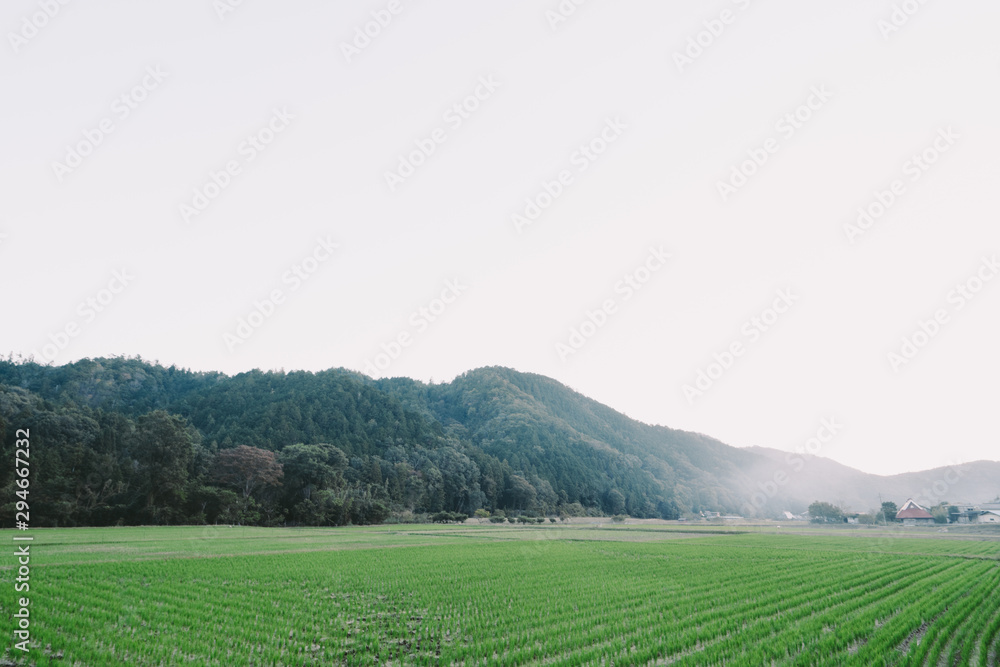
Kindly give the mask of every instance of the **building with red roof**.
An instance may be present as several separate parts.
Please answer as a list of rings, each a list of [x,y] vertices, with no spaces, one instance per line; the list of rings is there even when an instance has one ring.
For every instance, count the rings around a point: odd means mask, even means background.
[[[924,508],[915,503],[911,498],[906,501],[896,514],[896,519],[903,522],[906,525],[933,524],[934,520],[933,516]]]

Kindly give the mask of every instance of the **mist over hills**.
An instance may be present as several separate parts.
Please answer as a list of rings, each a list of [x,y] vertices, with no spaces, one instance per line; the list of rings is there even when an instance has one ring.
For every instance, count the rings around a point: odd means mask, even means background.
[[[827,458],[805,454],[790,454],[783,451],[761,447],[751,447],[747,450],[770,459],[773,471],[801,469],[801,473],[790,476],[786,486],[789,499],[805,498],[811,495],[828,500],[840,506],[858,511],[880,507],[881,499],[899,502],[911,497],[926,508],[944,501],[954,503],[980,503],[996,498],[1000,492],[1000,462],[982,460],[926,470],[885,476],[866,473],[849,467]],[[798,465],[788,463],[789,457],[802,459],[802,463]]]
[[[329,524],[378,522],[401,512],[472,512],[478,509],[533,514],[628,514],[638,517],[674,518],[707,510],[747,516],[778,517],[784,509],[800,514],[813,500],[833,501],[857,512],[879,506],[879,496],[900,503],[911,496],[921,502],[987,501],[1000,493],[1000,463],[987,461],[887,477],[867,474],[819,457],[764,448],[734,448],[708,436],[638,422],[547,377],[499,367],[470,370],[448,383],[428,384],[405,378],[373,379],[343,368],[317,372],[249,372],[231,376],[166,367],[135,358],[88,359],[58,367],[0,360],[0,433],[5,451],[13,455],[16,429],[32,429],[34,509],[43,520],[62,525],[230,520]],[[243,445],[283,468],[284,480],[243,495],[220,470],[233,463],[233,449]],[[2,484],[13,487],[11,472],[3,472]]]

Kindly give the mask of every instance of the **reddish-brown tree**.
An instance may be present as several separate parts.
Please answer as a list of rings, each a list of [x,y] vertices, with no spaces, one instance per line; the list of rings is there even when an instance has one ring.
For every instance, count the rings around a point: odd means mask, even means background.
[[[235,488],[242,492],[244,500],[248,499],[254,491],[265,487],[280,485],[283,475],[283,470],[274,452],[244,445],[220,451],[215,460],[215,479],[221,483]]]

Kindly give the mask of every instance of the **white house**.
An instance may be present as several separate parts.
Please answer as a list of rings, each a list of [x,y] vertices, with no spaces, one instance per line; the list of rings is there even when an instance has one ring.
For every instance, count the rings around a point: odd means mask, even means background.
[[[978,523],[983,523],[1000,524],[1000,510],[982,510],[978,518]]]

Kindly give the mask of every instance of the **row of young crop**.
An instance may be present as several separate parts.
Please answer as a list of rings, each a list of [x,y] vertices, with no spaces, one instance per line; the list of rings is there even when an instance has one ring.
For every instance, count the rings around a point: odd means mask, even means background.
[[[780,575],[770,578],[747,577],[739,584],[726,588],[727,600],[721,600],[717,576],[709,572],[699,573],[705,581],[703,599],[688,588],[678,595],[662,595],[660,589],[664,580],[652,567],[635,573],[635,581],[643,584],[636,588],[619,570],[613,597],[594,596],[594,590],[574,591],[573,598],[585,606],[576,606],[567,614],[550,614],[551,602],[542,599],[542,606],[546,613],[527,617],[527,632],[517,621],[510,609],[503,609],[496,619],[486,619],[487,625],[500,627],[505,636],[494,642],[479,643],[468,652],[484,656],[497,655],[497,660],[526,661],[556,655],[568,658],[567,650],[581,650],[581,645],[591,646],[605,644],[614,637],[643,635],[651,626],[662,636],[668,636],[679,651],[721,631],[746,609],[760,604],[762,594],[770,594],[779,600],[781,593],[774,593],[773,588],[787,584]],[[802,564],[803,572],[783,572],[789,586],[801,583],[808,565]],[[558,562],[573,566],[572,559],[559,554]],[[454,658],[464,659],[466,651],[456,647]],[[592,583],[592,578],[574,578],[575,582]],[[615,613],[618,621],[608,623],[609,613]],[[550,583],[546,588],[559,587],[557,583]],[[633,619],[638,619],[638,626],[632,627]],[[474,631],[472,635],[486,634]],[[716,622],[723,628],[713,627]]]
[[[839,660],[845,664],[865,664],[854,657],[854,652],[880,634],[882,628],[896,620],[900,612],[915,596],[924,594],[923,589],[934,581],[945,581],[959,573],[963,564],[953,562],[929,563],[923,559],[909,559],[906,575],[888,583],[880,590],[875,590],[865,597],[850,601],[838,608],[825,611],[819,618],[813,619],[795,634],[781,639],[796,641],[797,650],[793,664],[812,664],[816,655],[831,655],[843,650]],[[817,627],[822,627],[825,632],[817,632]]]
[[[928,628],[916,650],[912,652],[914,662],[926,660],[930,664],[936,664],[943,659],[949,665],[969,666],[972,655],[972,645],[965,646],[966,638],[975,638],[979,633],[978,624],[969,620],[988,617],[995,607],[991,598],[1000,582],[1000,570],[985,563],[979,568],[980,572],[972,579],[967,573],[965,580],[967,586],[935,619]]]
[[[830,655],[829,650],[835,645],[856,646],[859,638],[857,631],[861,629],[866,639],[878,629],[872,616],[894,615],[893,606],[906,605],[915,598],[932,593],[933,587],[956,578],[952,585],[955,590],[974,590],[969,605],[956,607],[951,615],[953,628],[957,625],[970,637],[976,636],[975,624],[966,612],[977,605],[996,610],[981,599],[996,594],[996,581],[991,578],[982,579],[982,568],[990,565],[957,561],[940,563],[932,570],[919,569],[919,562],[905,562],[894,572],[884,573],[892,580],[868,582],[865,593],[855,599],[824,599],[820,607],[805,607],[810,613],[810,626],[804,636],[813,640],[795,642],[792,637],[780,635],[773,631],[777,625],[784,625],[789,615],[788,610],[774,615],[761,614],[760,620],[738,634],[729,634],[725,641],[700,646],[698,652],[690,652],[676,660],[671,660],[671,664],[769,664],[786,661],[790,656],[798,656],[803,664],[817,664],[817,656]],[[637,660],[650,661],[662,658],[662,641],[658,647],[648,642],[639,642],[645,649],[616,650],[607,643],[602,646],[601,659],[637,664]],[[892,664],[892,658],[904,655],[886,648],[881,653],[883,662],[873,662],[868,655],[853,657],[850,652],[840,655],[830,664]],[[968,664],[969,653],[952,651],[947,657],[955,660],[947,664]],[[582,651],[574,657],[583,658],[566,664],[585,664],[593,651]],[[953,597],[933,595],[937,604],[945,604]],[[979,632],[981,642],[989,644],[990,632]],[[899,577],[899,570],[909,570],[909,576]],[[824,615],[816,619],[817,609],[825,609]],[[825,636],[825,644],[814,640]],[[755,627],[766,632],[754,634]]]
[[[876,555],[885,554],[912,555],[969,556],[996,559],[1000,554],[1000,540],[995,536],[912,537],[905,528],[900,527],[895,530],[851,533],[835,538],[819,536],[787,535],[764,535],[748,534],[735,536],[725,542],[732,547],[743,545],[751,546],[763,540],[770,548],[809,552],[845,552]]]
[[[890,598],[865,610],[845,627],[846,639],[840,642],[822,642],[817,645],[817,650],[828,650],[831,655],[849,656],[852,643],[861,639],[865,642],[853,657],[856,663],[878,665],[894,664],[904,655],[911,655],[920,650],[922,644],[921,631],[925,623],[931,622],[956,598],[979,583],[978,577],[983,563],[974,561],[955,560],[956,566],[949,571],[933,576],[922,577],[918,583],[912,586],[901,596]],[[864,626],[878,618],[883,618],[887,610],[896,612],[873,635],[869,636],[869,629]]]
[[[720,590],[719,579],[714,580],[715,597],[709,616],[682,618],[678,622],[665,624],[647,616],[643,625],[633,634],[627,637],[630,643],[642,647],[638,654],[630,654],[627,658],[631,661],[683,656],[698,647],[697,656],[702,656],[705,648],[727,638],[742,637],[753,631],[755,625],[763,624],[803,604],[811,603],[820,604],[829,591],[817,591],[810,581],[834,575],[839,567],[839,563],[828,563],[825,568],[806,566],[799,570],[789,572],[785,578],[771,578],[766,570],[746,573],[750,587],[742,588],[738,585],[729,585]],[[841,589],[841,583],[833,579],[832,587]],[[572,652],[559,657],[573,657]],[[671,604],[671,599],[665,599],[665,604]]]
[[[76,568],[76,574],[52,582],[49,597],[56,603],[65,597],[65,607],[50,606],[55,618],[44,626],[60,629],[62,636],[114,638],[116,651],[147,651],[161,647],[157,658],[172,654],[177,647],[194,652],[203,647],[215,656],[220,645],[228,652],[262,640],[273,646],[276,638],[261,633],[261,626],[278,619],[331,644],[340,633],[346,651],[370,650],[389,635],[402,640],[412,629],[384,617],[368,625],[365,632],[352,631],[334,617],[330,603],[309,595],[309,588],[321,585],[315,581],[316,562],[304,563],[312,582],[294,581],[295,568],[282,568],[282,578],[260,570],[260,563],[248,564],[248,559],[223,559],[205,562],[127,563],[114,567],[90,568],[90,578],[83,575],[89,568]],[[420,593],[419,608],[435,607],[436,621],[424,623],[421,633],[428,644],[461,634],[463,626],[478,640],[497,634],[488,622],[473,623],[486,610],[492,611],[493,626],[502,622],[506,635],[526,639],[518,630],[545,631],[548,611],[559,605],[557,599],[537,599],[537,616],[523,604],[533,598],[519,585],[521,575],[484,578],[474,571],[479,564],[474,558],[462,568],[436,552],[408,567],[393,557],[336,555],[335,577],[325,582],[329,588],[355,590],[355,603],[340,615],[359,621],[376,612],[355,604],[365,596],[396,596],[404,590]],[[590,601],[600,605],[626,606],[629,599],[643,599],[645,590],[622,596],[623,590],[603,599],[593,589],[575,590],[573,585],[565,594],[577,601],[561,609],[566,615],[576,614],[570,607]],[[549,589],[555,580],[577,581],[559,575],[558,569],[594,566],[592,553],[580,559],[559,560],[552,572],[540,571],[533,578],[539,590]],[[503,590],[508,603],[491,608],[490,601],[480,601],[480,592],[495,597]],[[466,602],[466,609],[454,610],[449,603],[457,598]],[[87,642],[78,648],[86,652],[86,645],[108,646],[107,642]],[[278,642],[277,656],[292,650]],[[220,629],[219,617],[234,620]],[[429,570],[449,574],[427,577]],[[706,601],[702,602],[709,611],[715,606]],[[145,601],[136,598],[137,586]],[[509,609],[516,600],[517,612]],[[470,602],[475,613],[467,614]],[[267,618],[261,624],[261,610]]]
[[[238,622],[232,625],[229,605],[218,603],[228,594],[219,592],[219,580],[209,574],[200,584],[191,582],[185,574],[186,569],[203,570],[223,564],[214,559],[209,561],[173,561],[154,563],[46,568],[45,577],[41,577],[38,598],[45,600],[45,607],[39,610],[38,641],[55,646],[66,646],[68,655],[84,664],[109,664],[129,657],[131,664],[155,664],[164,660],[172,665],[178,653],[191,656],[210,656],[226,665],[230,651],[217,647],[246,627]],[[241,598],[242,588],[232,591]]]
[[[636,664],[671,658],[678,664],[757,664],[770,659],[814,664],[819,655],[836,656],[837,664],[890,664],[866,661],[883,645],[890,656],[919,622],[949,605],[984,617],[981,623],[965,623],[951,610],[932,625],[937,654],[970,660],[969,645],[990,646],[996,582],[984,569],[995,564],[967,559],[880,556],[860,561],[848,553],[770,548],[764,538],[727,546],[728,539],[642,544],[550,542],[542,556],[533,557],[516,542],[342,552],[47,568],[42,591],[47,606],[39,618],[38,641],[69,647],[67,658],[98,665],[127,656],[137,664],[181,664],[186,660],[209,664],[373,664],[373,659],[409,664]]]
[[[850,562],[837,560],[838,571],[835,575],[840,582],[851,582],[849,586],[839,587],[832,582],[809,573],[805,582],[810,594],[805,596],[802,604],[795,604],[797,600],[793,598],[786,600],[785,605],[750,626],[746,630],[704,650],[687,662],[694,664],[719,663],[737,658],[750,662],[759,661],[785,660],[804,649],[806,643],[823,635],[853,609],[866,604],[874,598],[884,597],[890,587],[904,588],[916,579],[912,564],[891,559],[885,559],[874,567],[857,573],[845,567]],[[940,564],[939,569],[944,570],[948,564]]]
[[[169,598],[169,592],[157,589],[157,604],[168,618],[174,609],[183,610],[188,610],[188,616],[196,616],[189,621],[193,624],[198,624],[197,614],[191,614],[190,610],[204,609],[203,615],[209,619],[217,617],[219,613],[230,613],[230,608],[224,604],[218,605],[210,603],[206,605],[202,604],[203,600],[191,599],[191,595],[187,593],[183,594],[177,602],[167,604],[167,610],[163,610],[165,597]],[[112,625],[125,626],[125,637],[135,634],[139,625],[146,626],[158,626],[162,624],[163,619],[158,617],[154,609],[145,609],[143,618],[130,620],[119,615],[117,619],[118,623]],[[101,608],[94,594],[99,592],[100,587],[95,587],[92,582],[88,582],[88,589],[90,593],[90,599],[86,601],[89,608]],[[239,592],[243,596],[256,600],[253,582],[245,580]],[[230,637],[234,634],[241,644],[246,645],[242,640],[247,638],[238,630],[230,630]],[[290,591],[296,588],[291,582],[278,582],[282,587],[282,591]],[[215,601],[224,603],[228,593],[223,592]],[[370,582],[361,581],[361,588],[371,589]],[[65,589],[68,593],[73,593],[72,587],[66,585]],[[111,618],[104,618],[104,622],[111,622]],[[359,617],[363,618],[365,612],[361,611]],[[365,648],[370,648],[369,643],[365,642]],[[450,619],[450,615],[445,613],[445,617]],[[186,584],[184,590],[190,590]],[[119,626],[119,635],[123,631]],[[215,587],[218,591],[218,581]],[[354,612],[359,613],[356,608]]]
[[[513,664],[516,664],[523,659],[532,660],[546,655],[540,642],[537,642],[529,648],[524,650],[520,653],[504,654],[504,659],[512,659]],[[915,569],[913,566],[918,565],[920,561],[914,563],[910,563],[908,569],[917,574],[913,574],[901,584],[898,580],[894,581],[897,591],[903,590],[908,586],[914,584],[914,580],[920,578],[921,574],[926,575],[926,571],[921,573],[919,569]],[[608,640],[600,641],[601,637],[590,635],[581,636],[582,643],[586,644],[591,647],[596,646],[604,646],[601,653],[602,657],[608,657]],[[619,656],[630,660],[635,659],[635,651],[633,643],[625,655]],[[875,593],[884,604],[886,599],[885,590],[880,590]],[[630,639],[617,632],[618,628],[613,628],[610,636],[622,636],[624,640]],[[584,657],[593,653],[593,649],[580,650],[580,655]],[[642,637],[637,638],[633,637],[641,644],[645,643]],[[961,565],[953,562],[949,564],[955,568]],[[814,659],[816,653],[810,652],[810,660]],[[965,579],[975,579],[975,575],[968,575]],[[817,573],[815,571],[810,574],[815,577]],[[913,591],[909,591],[907,595],[913,595]],[[859,603],[855,605],[857,607],[864,606]],[[944,568],[948,565],[945,564],[940,567]],[[560,628],[554,628],[556,632]],[[563,657],[573,657],[571,656],[560,656]],[[962,583],[967,583],[964,579]],[[703,654],[700,659],[704,658]],[[870,627],[874,627],[873,623]]]

